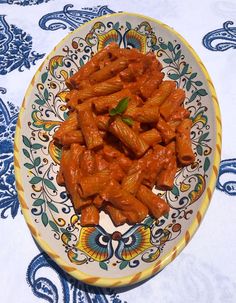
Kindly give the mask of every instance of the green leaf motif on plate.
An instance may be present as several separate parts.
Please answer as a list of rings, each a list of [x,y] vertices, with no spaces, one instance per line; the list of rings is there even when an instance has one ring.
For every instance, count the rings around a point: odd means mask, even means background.
[[[173,60],[169,58],[167,58],[163,59],[164,62],[168,64],[170,64],[174,61]]]
[[[42,74],[41,79],[42,83],[45,83],[47,79],[48,75],[48,72],[46,72]]]
[[[108,267],[106,263],[102,261],[100,261],[99,264],[100,268],[104,270],[108,270]]]
[[[202,96],[206,96],[207,94],[206,90],[204,89],[200,89],[196,92],[198,92],[198,95]]]
[[[34,167],[34,165],[30,163],[24,163],[24,166],[28,169],[33,169]]]
[[[59,213],[59,212],[56,206],[52,203],[48,201],[47,204],[51,210],[57,213]]]
[[[116,22],[113,26],[114,29],[118,31],[119,29],[119,22]]]
[[[56,191],[57,190],[55,186],[52,181],[51,181],[47,179],[43,179],[43,183],[50,189],[54,191]]]
[[[42,158],[38,157],[34,160],[34,166],[36,167],[40,165],[41,163],[41,159]]]
[[[59,233],[60,231],[58,227],[53,221],[49,220],[49,224],[51,228],[55,231]]]
[[[45,202],[46,201],[42,199],[38,199],[34,201],[32,205],[36,207],[39,206],[43,205]]]
[[[24,135],[22,136],[24,145],[29,148],[31,147],[31,143],[29,139],[25,136]]]
[[[23,148],[22,150],[24,155],[26,155],[24,156],[30,159],[31,158],[30,154],[27,150]]]
[[[165,43],[161,42],[160,45],[160,47],[164,50],[166,50],[168,47]]]
[[[171,191],[172,194],[177,197],[178,196],[180,195],[178,187],[174,185],[174,186]]]
[[[119,269],[122,270],[126,267],[128,267],[126,266],[130,263],[129,262],[125,260],[121,262],[119,266]]]
[[[173,52],[174,48],[172,43],[169,41],[168,43],[168,47],[169,51]]]
[[[180,77],[180,75],[178,74],[169,74],[169,78],[173,80],[178,80]]]
[[[37,150],[43,147],[43,145],[41,144],[36,143],[32,145],[32,149]]]
[[[41,216],[41,220],[44,226],[46,227],[48,224],[48,220],[49,222],[48,217],[47,215],[44,211]]]
[[[49,93],[47,89],[45,89],[44,92],[44,97],[46,101],[48,101]]]
[[[79,62],[80,66],[83,66],[84,64],[84,62],[82,58],[80,58]],[[69,75],[72,76],[74,74]]]
[[[36,98],[35,103],[42,106],[46,103],[45,100],[41,99],[37,99]]]
[[[210,162],[209,157],[206,157],[204,163],[204,172],[205,172],[209,169],[210,165]]]
[[[201,145],[197,145],[196,149],[198,154],[201,156],[203,155],[203,149]]]
[[[128,22],[126,22],[126,25],[127,29],[131,29],[131,24]]]
[[[31,183],[29,184],[35,185],[42,181],[42,178],[37,176],[34,176],[29,182]]]
[[[148,228],[153,224],[154,220],[153,218],[149,216],[149,217],[146,218],[143,224]]]
[[[207,133],[202,134],[199,139],[199,142],[205,141],[207,138],[209,134],[209,132],[205,132]]]

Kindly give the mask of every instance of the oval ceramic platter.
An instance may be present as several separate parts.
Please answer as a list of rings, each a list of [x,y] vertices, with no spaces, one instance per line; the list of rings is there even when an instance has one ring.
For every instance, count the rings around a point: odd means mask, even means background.
[[[79,280],[93,285],[115,287],[137,283],[157,273],[176,257],[187,244],[197,229],[209,204],[216,181],[220,158],[221,140],[220,113],[213,85],[205,68],[196,53],[180,35],[163,23],[141,15],[126,13],[119,13],[101,17],[85,24],[65,37],[47,57],[33,78],[26,93],[20,112],[15,139],[15,169],[18,194],[25,219],[31,232],[44,251],[66,271]],[[195,163],[178,171],[175,180],[175,185],[172,191],[160,192],[170,206],[170,214],[157,220],[147,217],[142,223],[131,226],[126,225],[116,228],[106,214],[102,212],[99,226],[81,228],[80,217],[76,215],[64,188],[57,185],[56,178],[60,160],[60,151],[54,144],[52,137],[55,131],[66,118],[65,96],[67,89],[64,82],[94,55],[111,41],[115,41],[122,47],[134,47],[145,53],[152,50],[162,63],[166,79],[174,80],[186,92],[185,107],[190,110],[193,123],[191,134],[192,143],[196,158]]]

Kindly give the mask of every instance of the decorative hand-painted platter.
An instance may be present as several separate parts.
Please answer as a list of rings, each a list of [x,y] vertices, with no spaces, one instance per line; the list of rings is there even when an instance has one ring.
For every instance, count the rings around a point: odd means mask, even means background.
[[[220,113],[213,85],[204,66],[194,51],[180,35],[166,25],[145,16],[127,13],[119,13],[101,17],[85,24],[66,36],[50,53],[33,78],[26,93],[21,109],[17,126],[15,140],[15,170],[18,194],[24,216],[31,232],[44,251],[66,271],[80,280],[93,285],[115,287],[132,284],[150,277],[162,269],[177,256],[188,243],[201,222],[209,204],[216,181],[220,158],[221,140]],[[196,158],[195,163],[178,171],[176,175],[174,188],[170,191],[161,193],[170,206],[170,214],[157,220],[147,217],[142,223],[131,226],[126,225],[116,228],[106,214],[101,213],[100,225],[95,227],[80,227],[80,217],[75,212],[64,188],[57,186],[56,175],[59,168],[60,151],[54,144],[52,137],[55,131],[66,118],[65,96],[66,92],[65,80],[89,60],[93,54],[100,50],[112,41],[116,41],[121,47],[135,47],[144,52],[153,51],[162,63],[166,79],[172,79],[186,92],[185,107],[190,110],[193,123],[191,134],[192,143]]]

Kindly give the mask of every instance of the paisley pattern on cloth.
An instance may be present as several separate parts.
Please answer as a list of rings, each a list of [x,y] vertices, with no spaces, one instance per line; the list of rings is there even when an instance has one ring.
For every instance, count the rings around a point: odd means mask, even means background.
[[[55,303],[62,302],[67,303],[71,302],[76,303],[126,303],[119,299],[119,295],[116,293],[114,289],[106,288],[100,288],[88,285],[80,282],[67,274],[53,261],[44,253],[41,253],[33,259],[29,265],[27,270],[26,277],[28,283],[32,289],[34,295],[45,300],[46,301],[51,303]],[[53,276],[57,276],[58,280],[54,278],[54,283],[48,278],[49,274],[48,268],[53,274]],[[43,271],[45,268],[45,276],[39,276]]]
[[[51,0],[0,0],[0,4],[14,4],[22,6],[37,5],[44,3],[46,3],[50,1]]]
[[[222,160],[220,166],[218,178],[216,186],[216,188],[220,190],[229,195],[236,196],[236,159],[225,159],[227,160]]]
[[[31,65],[35,65],[36,61],[44,57],[45,54],[40,54],[32,50],[32,37],[21,29],[14,25],[9,25],[6,20],[4,15],[0,15],[0,75],[4,75],[16,69],[22,72],[25,68],[30,69]]]
[[[231,27],[229,26],[235,24],[231,21],[227,21],[223,23],[223,28],[217,29],[210,32],[204,36],[202,42],[204,46],[208,49],[212,51],[225,51],[231,48],[236,50],[236,27]]]
[[[54,31],[59,29],[63,29],[63,30],[67,29],[72,31],[84,23],[100,16],[112,13],[115,13],[105,5],[104,6],[100,6],[84,8],[80,10],[72,10],[73,6],[72,4],[68,4],[64,6],[63,10],[49,13],[43,16],[39,21],[39,25],[42,29]]]
[[[11,212],[10,213],[13,219],[17,215],[19,207],[19,203],[15,186],[15,181],[13,159],[13,145],[15,129],[17,120],[18,114],[19,109],[9,102],[5,104],[0,97],[0,214],[1,218],[7,218],[8,216],[7,212]],[[6,90],[4,88],[0,88],[1,93],[6,93]]]

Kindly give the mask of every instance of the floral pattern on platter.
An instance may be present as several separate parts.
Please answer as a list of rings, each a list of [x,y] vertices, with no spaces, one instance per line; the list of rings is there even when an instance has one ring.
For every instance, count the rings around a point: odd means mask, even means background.
[[[5,19],[5,15],[0,15],[0,35],[1,39],[0,44],[0,75],[4,75],[11,72],[16,69],[22,72],[24,68],[30,69],[31,65],[35,65],[36,61],[44,57],[44,54],[39,54],[32,50],[32,37],[21,29],[14,25],[9,25]]]
[[[13,145],[15,129],[18,116],[19,109],[9,102],[5,103],[0,97],[0,161],[0,204],[1,218],[5,220],[8,216],[7,213],[9,210],[13,219],[17,215],[19,207],[19,203],[15,186],[15,178],[13,164]],[[0,91],[4,94],[6,93],[6,89],[0,87]]]
[[[96,22],[84,37],[73,36],[67,44],[63,46],[61,53],[50,58],[47,65],[40,74],[40,80],[35,85],[35,93],[31,107],[31,119],[27,122],[31,134],[22,136],[23,143],[24,165],[28,171],[27,180],[32,189],[31,193],[32,205],[31,212],[36,224],[40,223],[52,233],[55,240],[60,241],[69,260],[78,266],[94,262],[104,271],[114,268],[121,270],[137,267],[141,263],[149,263],[158,259],[166,245],[180,236],[187,221],[191,221],[194,215],[194,204],[198,202],[206,187],[206,183],[209,176],[210,158],[212,151],[210,129],[208,118],[208,109],[204,102],[204,97],[208,94],[196,71],[186,61],[181,46],[176,40],[166,41],[161,36],[157,37],[150,24],[145,20],[133,28],[129,22],[123,24],[110,22],[106,23]],[[111,233],[107,232],[102,225],[92,228],[80,228],[80,216],[75,214],[71,202],[68,198],[64,189],[56,186],[55,178],[60,158],[60,151],[51,139],[54,132],[67,116],[65,104],[65,96],[67,89],[64,82],[92,57],[94,53],[106,46],[112,40],[122,46],[138,48],[141,52],[153,51],[163,64],[163,69],[167,78],[176,81],[177,86],[185,89],[186,95],[185,106],[189,109],[193,123],[191,137],[196,157],[195,163],[190,166],[178,170],[175,180],[175,185],[172,191],[158,193],[166,199],[171,211],[167,216],[156,220],[149,217],[141,224],[134,225],[122,233],[118,229]]]
[[[173,224],[167,224],[164,219],[156,220],[150,217],[146,218],[142,224],[136,224],[130,228],[123,234],[117,230],[110,234],[101,226],[81,228],[79,221],[80,217],[76,215],[73,215],[65,231],[61,236],[62,241],[69,260],[76,265],[88,264],[90,262],[98,262],[101,269],[106,270],[116,267],[122,270],[128,266],[130,268],[135,268],[142,262],[149,263],[155,261],[160,255],[166,242],[178,237],[181,232],[181,226],[179,223]]]
[[[115,13],[105,5],[103,6],[99,6],[84,8],[80,10],[72,10],[73,6],[72,4],[68,4],[64,6],[62,11],[53,12],[45,15],[39,20],[39,26],[44,30],[49,30],[54,31],[60,29],[68,29],[72,31],[79,27],[82,24],[95,18],[108,14]]]
[[[208,49],[212,51],[225,51],[231,48],[236,50],[236,27],[231,27],[229,26],[235,24],[231,21],[227,21],[223,23],[223,28],[217,29],[210,32],[204,36],[202,42],[204,46]],[[215,45],[212,45],[214,41]]]
[[[33,259],[29,265],[27,270],[26,277],[28,283],[32,289],[34,295],[48,302],[54,303],[63,302],[67,303],[71,302],[76,303],[91,303],[95,302],[106,303],[121,303],[125,302],[119,298],[119,296],[114,289],[108,288],[100,288],[88,285],[81,282],[73,278],[67,274],[50,258],[44,253],[41,253]],[[61,287],[56,287],[55,280],[52,282],[49,277],[47,272],[47,277],[43,276],[38,277],[38,271],[41,272],[42,270],[48,268],[54,273],[56,273]]]

